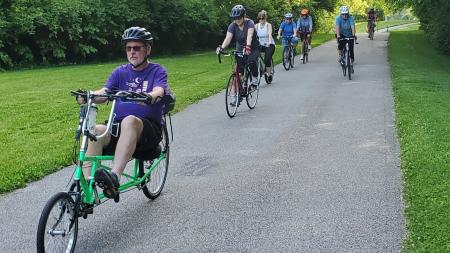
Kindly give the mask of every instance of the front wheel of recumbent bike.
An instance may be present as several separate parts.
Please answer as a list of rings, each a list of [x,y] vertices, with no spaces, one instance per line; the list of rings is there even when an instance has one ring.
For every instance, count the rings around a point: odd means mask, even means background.
[[[162,139],[159,144],[160,152],[165,153],[165,159],[162,159],[159,163],[153,170],[143,183],[141,184],[144,195],[148,198],[154,200],[160,195],[163,188],[164,187],[168,172],[170,153],[169,142],[169,138],[167,128],[165,124],[162,129]],[[139,160],[138,167],[139,178],[140,177],[144,176],[147,171],[152,165],[155,159],[150,161],[143,160]],[[156,159],[160,158],[158,156]]]
[[[72,197],[67,192],[61,192],[54,195],[47,203],[42,211],[38,226],[37,235],[37,252],[41,253],[46,252],[67,252],[71,253],[74,252],[78,233],[78,218],[75,210],[76,206]]]

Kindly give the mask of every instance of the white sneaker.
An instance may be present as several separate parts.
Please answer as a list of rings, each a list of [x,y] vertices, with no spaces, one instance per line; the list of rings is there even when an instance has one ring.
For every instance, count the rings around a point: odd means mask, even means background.
[[[308,45],[308,50],[311,50],[312,49],[311,45]]]
[[[258,77],[256,77],[252,76],[251,86],[252,85],[258,85]]]

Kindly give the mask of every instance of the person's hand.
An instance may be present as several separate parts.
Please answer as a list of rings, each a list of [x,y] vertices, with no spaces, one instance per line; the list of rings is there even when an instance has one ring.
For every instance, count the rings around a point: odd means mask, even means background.
[[[252,50],[250,45],[246,45],[244,49],[244,54],[246,55],[250,55]]]
[[[220,54],[223,50],[223,48],[219,45],[216,49],[216,54]]]
[[[280,35],[277,35],[277,36],[278,41],[281,37]]]
[[[308,33],[307,36],[308,38],[311,37],[311,34]]]
[[[142,103],[145,105],[149,105],[153,104],[153,98],[151,94],[149,93],[141,92],[140,94],[145,96],[148,98]]]

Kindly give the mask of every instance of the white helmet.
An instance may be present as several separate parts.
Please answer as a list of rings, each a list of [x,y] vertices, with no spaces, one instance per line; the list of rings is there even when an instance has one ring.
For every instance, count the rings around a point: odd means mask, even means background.
[[[349,8],[347,6],[344,6],[340,7],[340,14],[349,14]]]

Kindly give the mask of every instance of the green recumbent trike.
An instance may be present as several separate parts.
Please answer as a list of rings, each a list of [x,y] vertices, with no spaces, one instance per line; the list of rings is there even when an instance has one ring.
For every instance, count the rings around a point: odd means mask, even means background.
[[[39,222],[37,234],[37,252],[74,252],[78,231],[78,217],[86,218],[93,213],[94,208],[107,200],[103,193],[97,192],[97,185],[94,179],[94,175],[97,169],[112,169],[101,162],[114,160],[114,156],[107,155],[97,156],[86,156],[88,141],[97,139],[112,131],[115,112],[116,99],[148,103],[148,97],[138,93],[121,91],[116,93],[110,92],[104,95],[96,95],[89,92],[71,91],[72,95],[81,95],[87,97],[87,103],[81,106],[79,126],[76,136],[76,143],[81,142],[72,184],[67,192],[59,192],[50,198],[43,209]],[[134,155],[134,165],[133,172],[129,174],[123,173],[121,178],[126,178],[126,182],[121,184],[118,189],[120,193],[138,188],[150,199],[154,199],[159,196],[164,186],[168,172],[169,160],[169,137],[166,119],[170,117],[170,112],[175,106],[175,96],[171,94],[158,99],[163,103],[162,139],[157,148],[145,154]],[[106,98],[113,103],[108,119],[107,129],[102,135],[95,135],[96,115],[97,108],[93,100],[98,97]],[[83,173],[82,166],[85,161],[92,162],[91,175],[87,178]]]

